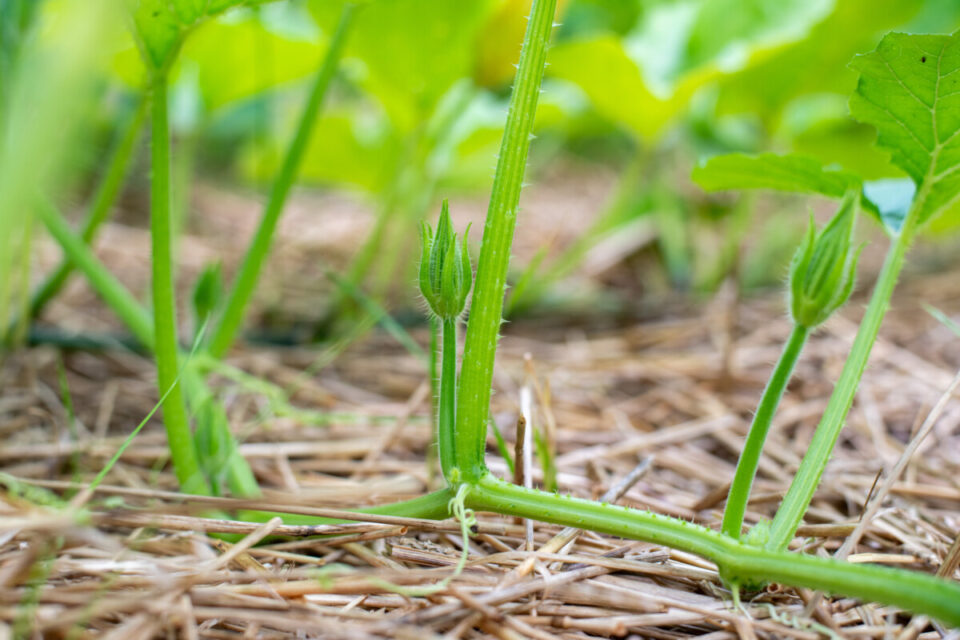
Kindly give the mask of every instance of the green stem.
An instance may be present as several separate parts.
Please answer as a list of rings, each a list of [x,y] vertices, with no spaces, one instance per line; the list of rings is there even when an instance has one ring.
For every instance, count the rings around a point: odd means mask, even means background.
[[[761,453],[774,416],[810,331],[808,328],[795,324],[761,398],[738,462],[734,478],[729,491],[722,524],[722,532],[736,540],[740,537],[745,512]]]
[[[167,95],[167,76],[161,72],[152,79],[151,112],[151,161],[150,222],[152,257],[152,292],[154,312],[154,347],[157,364],[158,389],[161,397],[167,396],[163,403],[163,416],[175,473],[183,491],[190,493],[208,494],[209,490],[199,467],[183,396],[178,380],[178,344],[171,244],[170,187],[170,146]]]
[[[872,296],[841,374],[796,475],[774,519],[767,548],[774,550],[785,550],[796,532],[811,501],[849,411],[887,309],[913,235],[913,216],[908,216],[902,231],[894,238],[875,286]]]
[[[133,154],[147,113],[147,100],[141,93],[134,113],[129,119],[123,131],[112,149],[105,172],[94,196],[81,230],[80,235],[84,243],[89,244],[93,241],[100,227],[107,218],[114,203],[126,179]],[[33,295],[30,305],[30,317],[38,317],[47,303],[62,289],[73,269],[73,264],[68,257],[57,268],[41,285]]]
[[[502,141],[484,230],[470,315],[467,327],[465,348],[458,395],[456,428],[457,464],[466,479],[478,478],[484,470],[483,457],[497,339],[502,316],[506,278],[520,195],[543,72],[546,52],[558,0],[534,0],[524,41]]]
[[[64,252],[67,261],[82,272],[93,288],[124,323],[142,345],[153,350],[153,320],[139,302],[96,257],[88,244],[72,230],[66,220],[53,204],[47,201],[40,201],[37,210],[37,215]]]
[[[438,448],[439,444],[439,403],[440,385],[438,356],[440,347],[439,341],[440,324],[439,320],[434,314],[430,314],[429,320],[430,342],[429,349],[428,372],[430,380],[431,394],[431,425],[437,425],[431,429],[430,442],[426,451],[426,460],[427,474],[429,481],[427,485],[431,486],[435,477],[435,467],[439,454]]]
[[[501,481],[487,473],[471,486],[465,502],[469,508],[534,519],[663,545],[707,558],[717,564],[724,579],[733,586],[777,582],[793,586],[805,587],[889,604],[932,616],[950,625],[960,624],[960,584],[917,572],[892,569],[873,565],[855,564],[794,553],[771,551],[748,546],[718,532],[678,519],[649,512],[559,495],[521,487]]]
[[[274,182],[258,228],[246,254],[229,296],[219,323],[210,341],[209,352],[217,357],[222,357],[230,348],[242,324],[246,309],[257,283],[264,262],[270,249],[274,233],[288,195],[292,187],[328,88],[335,73],[345,42],[348,29],[354,9],[353,4],[345,4],[337,27],[316,77],[293,139],[288,148],[278,175]]]
[[[456,319],[448,318],[442,320],[442,341],[439,402],[438,407],[437,438],[441,467],[445,479],[450,483],[452,469],[456,466],[455,426],[457,385],[456,380],[457,332]]]
[[[408,500],[354,510],[359,514],[370,514],[439,520],[451,517],[450,502],[456,495],[456,490],[448,487],[431,493]],[[258,511],[248,511],[241,514],[241,519],[256,521],[266,521],[273,517],[281,517],[286,525],[302,525],[335,524],[347,521],[307,515]]]

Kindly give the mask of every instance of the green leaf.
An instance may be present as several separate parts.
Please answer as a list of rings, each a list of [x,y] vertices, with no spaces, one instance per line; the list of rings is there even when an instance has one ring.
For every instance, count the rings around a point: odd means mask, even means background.
[[[719,114],[749,113],[758,115],[773,127],[782,112],[797,96],[830,93],[847,98],[856,85],[856,74],[846,66],[856,53],[870,50],[876,46],[882,32],[895,28],[915,14],[923,3],[912,0],[843,0],[835,2],[833,11],[812,28],[808,36],[770,51],[749,68],[721,79],[717,107]]]
[[[600,115],[624,127],[642,140],[655,140],[686,111],[697,92],[731,74],[737,74],[757,63],[786,42],[800,38],[829,10],[829,0],[703,0],[699,2],[659,3],[645,11],[642,22],[624,37],[611,33],[600,33],[559,43],[550,51],[548,72],[551,76],[575,83],[587,94]]]
[[[271,26],[262,16],[250,11],[234,20],[214,20],[192,35],[183,48],[180,58],[185,70],[195,70],[204,108],[212,112],[222,107],[260,94],[266,90],[306,78],[315,72],[327,47],[318,45],[318,38],[283,32]],[[303,18],[310,24],[309,15]]]
[[[954,205],[960,195],[960,59],[960,31],[950,36],[890,34],[883,38],[875,51],[856,57],[850,66],[861,73],[857,88],[850,101],[851,114],[858,120],[874,126],[878,132],[877,145],[891,153],[892,162],[905,171],[918,186],[917,227],[921,226]]]
[[[353,62],[358,82],[379,100],[395,128],[404,133],[413,130],[432,112],[437,102],[457,80],[471,75],[476,55],[476,37],[492,4],[491,0],[378,0],[363,5],[356,12],[344,58]],[[339,14],[342,0],[312,0],[308,6],[321,28],[327,29]]]
[[[887,229],[895,233],[900,230],[907,215],[916,193],[916,186],[910,178],[891,178],[869,181],[864,181],[863,186],[863,193],[869,210],[876,214]]]
[[[817,160],[803,156],[767,154],[754,155],[738,154],[715,156],[693,170],[692,179],[707,191],[732,189],[761,188],[822,195],[834,198],[841,198],[851,186],[856,186],[860,181],[855,175],[842,171],[824,168]]]
[[[143,58],[148,67],[155,71],[166,70],[173,61],[187,33],[202,21],[234,7],[262,4],[271,0],[129,0],[135,31]]]

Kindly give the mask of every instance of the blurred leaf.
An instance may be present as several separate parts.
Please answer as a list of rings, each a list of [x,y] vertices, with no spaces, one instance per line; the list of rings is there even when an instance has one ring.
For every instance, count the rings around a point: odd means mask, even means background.
[[[497,88],[505,85],[513,80],[527,23],[531,4],[530,0],[495,0],[496,7],[492,10],[479,31],[474,44],[475,64],[473,76],[476,83],[481,87]],[[570,0],[558,0],[556,11],[557,21],[565,21],[565,9]],[[620,4],[628,5],[632,3],[616,0]]]
[[[37,193],[55,194],[72,168],[72,153],[84,128],[80,126],[93,104],[101,78],[98,73],[106,59],[106,49],[100,45],[120,24],[119,8],[114,0],[98,0],[88,3],[66,2],[45,2],[39,19],[36,34],[21,41],[12,66],[0,80],[5,89],[0,108],[0,261],[0,335],[9,327],[11,304],[27,302],[30,259],[31,208]]]
[[[851,114],[860,121],[875,126],[878,131],[877,145],[891,153],[892,161],[907,173],[918,186],[921,201],[917,221],[919,226],[957,203],[960,186],[960,79],[960,32],[950,36],[921,36],[892,33],[884,37],[875,51],[855,58],[851,66],[861,73],[858,86],[850,101]]]
[[[831,0],[703,0],[699,2],[689,0],[656,5],[646,14],[642,23],[624,37],[606,34],[558,43],[550,52],[548,74],[579,84],[600,114],[625,127],[640,139],[656,139],[670,123],[687,109],[693,94],[727,74],[737,73],[767,56],[786,41],[803,37],[812,25],[829,10]]]
[[[135,30],[144,60],[154,70],[167,70],[175,57],[187,33],[204,19],[214,16],[234,7],[257,5],[271,0],[126,0],[131,7]]]
[[[855,86],[856,75],[846,67],[853,55],[874,47],[882,31],[899,26],[917,11],[921,4],[915,0],[836,0],[834,10],[811,29],[804,39],[784,44],[739,73],[725,77],[720,83],[720,94],[717,106],[718,113],[756,113],[766,120],[776,120],[784,108],[796,97],[804,94],[829,92],[848,96]]]
[[[604,32],[611,32],[624,35],[635,25],[642,13],[644,0],[573,0],[563,16],[557,36],[558,40],[578,37],[582,38]]]
[[[756,155],[730,154],[712,158],[694,169],[692,179],[707,191],[734,189],[758,188],[824,195],[835,198],[841,198],[851,186],[856,186],[859,180],[855,175],[846,172],[824,168],[818,161],[804,156],[767,154]]]
[[[299,180],[306,183],[337,184],[351,185],[369,193],[380,194],[386,189],[393,175],[402,147],[402,142],[382,116],[375,113],[366,113],[356,109],[336,109],[328,108],[317,123],[302,162]],[[274,135],[269,155],[262,158],[260,146],[251,144],[241,159],[243,174],[261,180],[268,180],[278,169],[287,135]]]
[[[715,61],[721,68],[742,69],[747,63],[752,51],[760,48],[778,46],[804,37],[811,26],[823,19],[833,8],[834,0],[705,0],[699,9],[691,28],[681,69],[686,70]]]
[[[715,74],[709,71],[690,75],[668,98],[660,99],[649,89],[637,64],[628,56],[621,39],[610,34],[587,39],[560,43],[553,47],[548,54],[549,66],[546,72],[552,77],[573,82],[581,88],[601,115],[623,126],[640,139],[654,139],[685,107],[692,93]]]
[[[323,50],[317,43],[317,38],[299,37],[269,29],[257,14],[251,12],[229,21],[217,19],[196,32],[185,44],[180,58],[184,67],[195,69],[204,107],[209,111],[214,111],[228,104],[257,95],[268,89],[307,77],[316,70]]]
[[[456,81],[473,73],[476,36],[490,8],[491,0],[377,0],[365,4],[357,11],[345,53],[345,60],[353,59],[362,63],[357,73],[359,84],[377,98],[398,130],[404,133],[412,130],[432,111],[437,102]],[[312,0],[308,6],[323,29],[331,27],[339,12],[344,0]]]

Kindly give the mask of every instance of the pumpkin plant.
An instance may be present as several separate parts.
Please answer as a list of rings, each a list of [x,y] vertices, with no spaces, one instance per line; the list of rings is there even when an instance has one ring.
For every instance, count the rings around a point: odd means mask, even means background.
[[[852,399],[911,241],[922,227],[951,211],[960,194],[957,145],[960,138],[960,36],[888,36],[875,52],[855,59],[862,78],[851,104],[854,116],[878,128],[880,144],[910,176],[915,189],[910,207],[900,210],[853,174],[825,169],[804,159],[768,156],[719,158],[697,172],[699,181],[720,188],[767,186],[793,188],[845,199],[836,217],[821,232],[810,231],[797,256],[791,278],[791,312],[800,329],[775,376],[786,378],[806,333],[844,302],[852,285],[856,254],[849,241],[858,201],[885,225],[891,237],[890,253],[835,392],[794,483],[767,534],[739,539],[739,526],[720,532],[669,516],[519,487],[492,476],[484,462],[494,361],[502,317],[507,271],[534,119],[557,0],[534,0],[511,98],[480,249],[462,363],[457,372],[456,328],[473,280],[465,245],[457,240],[445,205],[436,232],[426,226],[422,232],[421,289],[443,329],[438,435],[446,488],[419,498],[361,511],[436,518],[457,514],[466,520],[470,509],[535,519],[665,545],[710,559],[732,591],[774,582],[885,602],[960,626],[960,584],[921,573],[810,556],[785,551],[813,494]],[[69,256],[157,356],[160,389],[176,473],[185,491],[209,491],[192,442],[183,398],[175,392],[179,374],[169,246],[169,148],[164,77],[184,30],[207,14],[185,1],[143,0],[135,16],[145,58],[151,66],[152,178],[151,221],[154,254],[153,313],[152,319],[93,257],[85,243],[66,227],[56,211],[47,207],[44,219]],[[224,352],[231,341],[254,283],[297,163],[290,161],[289,176],[280,180],[262,223],[225,312],[217,317],[209,359]],[[243,460],[209,431],[204,437],[213,455],[227,455],[231,466]],[[783,382],[773,381],[766,403],[771,414]],[[216,411],[207,410],[208,418],[225,429]],[[753,477],[750,460],[743,463],[745,476]],[[227,2],[209,2],[204,7],[226,8]],[[753,439],[757,452],[765,427]],[[249,513],[250,518],[265,519],[273,514]],[[309,113],[302,121],[309,130]]]
[[[916,230],[954,204],[960,187],[950,171],[959,156],[949,154],[960,126],[959,76],[948,76],[960,67],[960,36],[888,36],[876,51],[856,60],[862,79],[852,102],[854,115],[878,127],[881,145],[893,151],[895,162],[903,162],[917,184],[917,197],[897,228],[889,227],[893,240],[889,257],[835,393],[800,470],[772,525],[741,542],[738,523],[719,532],[668,516],[524,488],[497,479],[485,467],[484,458],[493,366],[502,313],[506,276],[532,122],[556,0],[535,0],[519,65],[482,240],[463,358],[455,393],[450,384],[441,384],[441,407],[453,405],[454,421],[441,409],[438,424],[441,455],[455,462],[442,464],[448,488],[431,496],[450,498],[469,508],[528,518],[662,544],[711,559],[736,596],[740,587],[778,582],[889,603],[932,616],[950,624],[960,624],[960,584],[920,573],[822,558],[786,551],[821,475],[886,310],[906,250]],[[846,300],[852,288],[857,253],[850,240],[858,198],[856,178],[843,174],[831,184],[833,195],[846,197],[834,219],[818,234],[811,228],[794,261],[791,274],[791,312],[797,328],[763,401],[771,415],[784,383],[806,334]],[[431,307],[449,309],[454,318],[460,313],[467,278],[444,210],[441,218],[445,247],[431,233],[424,233],[424,255],[445,255],[444,262],[421,260],[421,275]],[[455,356],[448,353],[451,345],[444,339],[442,380],[454,379]],[[417,504],[393,505],[408,513],[422,515],[437,508],[421,499]],[[752,478],[755,461],[742,463],[744,477]],[[766,428],[761,426],[752,437],[755,453]],[[891,59],[890,51],[917,53],[915,62],[909,54]],[[887,93],[893,85],[914,98]],[[879,213],[885,204],[869,201],[868,206]],[[760,179],[755,172],[743,172],[742,179]],[[837,178],[822,170],[813,177]],[[932,66],[913,70],[911,63],[927,64]],[[927,146],[913,142],[914,138],[930,141]],[[731,502],[745,499],[739,490]],[[797,180],[811,175],[799,172]]]

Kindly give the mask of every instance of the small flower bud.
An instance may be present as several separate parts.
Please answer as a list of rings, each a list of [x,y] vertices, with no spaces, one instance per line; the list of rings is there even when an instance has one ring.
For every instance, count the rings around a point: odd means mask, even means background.
[[[804,239],[793,258],[789,275],[790,310],[794,323],[809,328],[813,328],[824,322],[830,315],[846,302],[853,290],[856,266],[860,250],[851,248],[851,239],[856,217],[857,192],[849,192],[845,198],[836,214],[818,234],[812,219]]]
[[[464,310],[467,296],[472,286],[473,278],[467,243],[468,226],[461,243],[457,244],[457,236],[453,231],[450,219],[448,201],[444,199],[436,234],[426,222],[421,223],[421,242],[422,248],[419,278],[420,289],[430,308],[440,319],[452,319],[458,317]]]

